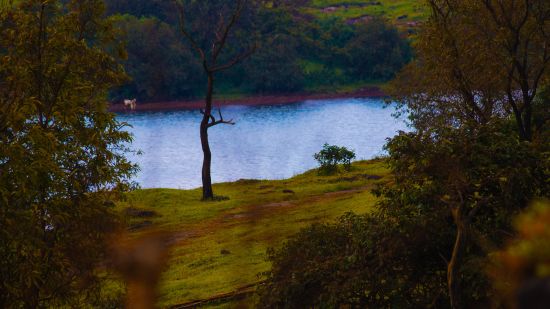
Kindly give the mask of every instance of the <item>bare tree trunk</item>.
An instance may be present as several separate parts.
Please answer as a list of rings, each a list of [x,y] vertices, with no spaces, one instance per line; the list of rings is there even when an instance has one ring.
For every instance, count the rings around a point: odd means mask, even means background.
[[[461,296],[462,292],[460,281],[460,267],[462,263],[462,259],[467,240],[466,223],[463,216],[461,206],[453,210],[453,215],[455,223],[457,227],[457,232],[451,258],[448,263],[447,274],[447,282],[451,308],[456,309],[464,308],[463,307]]]
[[[25,301],[24,308],[28,309],[32,309],[39,308],[39,289],[33,284],[29,289],[27,294],[27,298]]]
[[[447,280],[449,296],[450,298],[451,308],[456,309],[462,308],[461,299],[461,291],[459,275],[459,269],[461,262],[462,257],[462,253],[465,243],[465,237],[464,232],[459,228],[457,231],[457,233],[453,250],[451,259],[448,264],[447,275]]]
[[[213,72],[208,72],[208,82],[206,98],[205,107],[203,118],[200,125],[200,133],[201,143],[203,154],[202,177],[202,193],[203,191],[202,200],[210,200],[214,198],[212,186],[211,175],[211,152],[209,144],[208,133],[209,123],[211,115],[212,109],[212,102],[214,82]]]
[[[532,140],[532,106],[531,101],[526,101],[525,104],[524,123],[525,139],[523,140],[530,141]]]
[[[247,58],[256,51],[257,43],[247,50],[239,54],[235,55],[232,59],[225,63],[219,64],[218,59],[227,42],[228,37],[232,29],[240,18],[241,13],[247,2],[246,0],[242,0],[236,1],[236,7],[225,24],[221,12],[222,21],[219,28],[215,32],[216,39],[211,44],[212,48],[208,50],[203,49],[188,31],[186,28],[185,17],[185,6],[180,2],[175,0],[174,2],[179,13],[180,31],[200,57],[204,71],[207,75],[208,79],[208,83],[204,111],[202,109],[203,116],[200,127],[200,135],[203,154],[202,181],[203,200],[212,200],[214,197],[211,178],[211,163],[212,157],[208,137],[208,129],[213,126],[220,124],[227,124],[234,125],[233,120],[224,120],[220,108],[218,120],[212,113],[212,106],[214,83],[214,73],[229,69]]]

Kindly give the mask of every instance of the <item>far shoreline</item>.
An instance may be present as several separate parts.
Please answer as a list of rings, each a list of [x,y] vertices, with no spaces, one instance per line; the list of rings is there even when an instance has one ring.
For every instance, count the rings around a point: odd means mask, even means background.
[[[257,95],[234,99],[225,99],[227,100],[214,99],[214,106],[256,106],[289,104],[312,100],[340,99],[351,98],[381,98],[387,96],[380,88],[372,86],[373,87],[364,87],[355,91],[345,92],[323,93],[301,93],[284,95]],[[194,100],[189,100],[162,102],[146,103],[138,103],[134,111],[140,111],[144,112],[155,111],[184,110],[194,110],[203,108],[204,104],[204,99],[198,99]],[[120,102],[110,103],[109,111],[118,113],[131,112]]]

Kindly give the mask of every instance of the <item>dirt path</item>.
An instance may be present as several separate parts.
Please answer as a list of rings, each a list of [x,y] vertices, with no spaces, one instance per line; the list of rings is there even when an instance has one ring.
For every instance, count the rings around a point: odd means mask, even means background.
[[[211,219],[206,222],[201,222],[182,228],[183,231],[173,233],[169,240],[170,246],[183,246],[187,240],[202,237],[213,230],[222,229],[227,226],[238,224],[253,224],[258,221],[275,212],[286,211],[298,206],[314,204],[323,201],[330,201],[342,198],[346,198],[356,194],[370,190],[373,186],[364,186],[353,189],[323,193],[318,195],[313,195],[300,199],[268,203],[260,205],[248,205],[234,208],[227,212],[221,214],[217,217]]]
[[[217,217],[194,225],[185,227],[181,232],[174,233],[170,238],[170,245],[176,247],[185,246],[186,242],[206,235],[216,229],[223,229],[236,224],[243,225],[252,224],[276,212],[284,212],[303,205],[307,205],[344,198],[370,190],[373,186],[364,186],[347,190],[330,192],[308,196],[300,199],[274,202],[258,205],[248,205],[231,209],[230,211],[222,213]],[[241,300],[255,293],[257,286],[262,284],[263,280],[240,287],[233,291],[222,293],[203,299],[199,299],[171,306],[169,307],[174,309],[187,308],[195,308],[215,303],[219,304],[230,301]]]

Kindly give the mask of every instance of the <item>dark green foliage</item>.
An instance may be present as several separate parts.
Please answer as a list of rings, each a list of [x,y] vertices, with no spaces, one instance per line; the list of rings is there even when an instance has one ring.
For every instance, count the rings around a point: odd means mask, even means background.
[[[496,210],[497,207],[514,211],[527,205],[533,196],[540,196],[548,193],[548,184],[545,178],[545,154],[538,151],[533,144],[520,141],[514,134],[513,122],[505,120],[494,120],[493,122],[477,129],[465,127],[459,129],[453,128],[437,128],[427,131],[412,133],[401,133],[390,141],[386,147],[390,154],[390,163],[401,190],[422,189],[435,199],[430,202],[410,200],[403,201],[404,203],[423,204],[429,205],[459,199],[459,194],[470,207],[486,207]],[[421,191],[415,191],[418,193],[405,195],[417,197],[422,196]]]
[[[287,1],[250,1],[249,5],[240,18],[235,31],[230,37],[222,62],[245,50],[255,41],[260,44],[254,55],[243,64],[219,74],[216,81],[220,92],[235,91],[253,94],[287,93],[362,81],[385,81],[392,77],[411,58],[408,41],[399,36],[395,28],[380,20],[373,20],[366,24],[353,25],[336,18],[319,19],[299,13],[295,8],[305,3],[291,3]],[[133,81],[112,94],[113,100],[136,97],[142,101],[153,101],[190,98],[201,96],[204,90],[200,81],[203,76],[199,71],[202,65],[194,56],[188,45],[180,39],[177,14],[172,1],[145,1],[107,0],[109,14],[123,14],[119,19],[119,25],[126,33],[128,56],[125,67]],[[196,23],[189,28],[203,49],[209,49],[208,42],[212,41],[213,30],[218,24],[217,16],[229,8],[227,1],[189,1],[185,3],[188,14],[195,17]],[[310,69],[312,63],[317,67]]]
[[[349,171],[351,166],[351,162],[356,156],[354,152],[350,150],[345,147],[339,147],[334,145],[330,145],[325,143],[322,150],[318,153],[314,154],[315,161],[316,159],[320,165],[319,173],[332,174],[336,172],[339,164],[343,164],[344,168]]]
[[[179,35],[173,27],[155,18],[143,18],[139,19],[130,15],[116,17],[116,25],[124,34],[121,40],[127,41],[128,58],[124,63],[126,71],[133,79],[122,87],[112,92],[111,96],[116,102],[128,98],[136,98],[140,101],[158,101],[193,97],[200,94],[204,83],[204,79],[201,65],[193,56],[190,50],[179,40]]]
[[[346,66],[349,70],[351,75],[357,78],[365,80],[389,80],[406,64],[412,59],[412,52],[410,47],[406,40],[402,39],[396,29],[390,26],[380,19],[375,19],[365,24],[358,25],[355,34],[345,46],[344,51],[346,61]]]
[[[466,122],[484,124],[495,118],[514,117],[518,134],[525,140],[532,140],[535,129],[533,125],[533,117],[536,113],[533,100],[537,97],[543,85],[548,83],[550,74],[550,38],[547,34],[550,30],[550,2],[546,0],[517,1],[511,0],[489,0],[485,1],[471,0],[433,0],[427,2],[431,12],[429,19],[424,23],[415,43],[416,59],[398,77],[389,91],[396,101],[405,105],[413,118],[415,127],[442,125],[456,126]]]
[[[24,0],[13,8],[2,8],[0,12],[2,31],[0,38],[0,296],[0,308],[34,308],[70,306],[81,307],[83,300],[97,298],[98,275],[97,268],[105,253],[109,234],[116,226],[117,217],[114,213],[112,201],[131,186],[129,179],[136,168],[125,159],[126,144],[132,140],[129,134],[120,130],[125,126],[117,122],[114,115],[107,112],[106,94],[109,88],[125,79],[124,73],[113,56],[122,52],[114,40],[111,23],[102,18],[104,11],[102,1],[48,1]]]
[[[381,19],[375,19],[366,23],[350,24],[336,18],[313,21],[302,24],[302,37],[299,52],[308,56],[304,58],[322,65],[322,69],[306,75],[308,81],[311,81],[311,85],[334,85],[360,81],[386,81],[390,79],[406,64],[411,60],[412,54],[410,46],[407,40],[400,36],[396,29]]]
[[[267,283],[260,291],[262,307],[281,308],[336,308],[342,306],[377,308],[420,308],[429,305],[443,308],[446,302],[444,262],[438,254],[438,249],[450,246],[451,235],[434,233],[444,228],[444,222],[433,220],[438,216],[411,219],[405,216],[398,218],[374,215],[359,216],[352,214],[346,214],[336,224],[315,225],[305,229],[285,243],[282,249],[269,252],[269,257],[273,264]]]
[[[212,58],[215,48],[211,45],[222,35],[218,31],[224,28],[222,25],[227,25],[229,20],[236,8],[237,3],[233,1],[217,0],[202,1],[190,0],[180,0],[184,13],[187,18],[184,22],[188,25],[186,29],[194,39],[198,46],[205,51],[208,59]],[[240,13],[239,17],[235,22],[233,30],[229,32],[224,47],[224,53],[220,54],[222,63],[231,59],[249,48],[251,44],[255,44],[258,38],[261,27],[261,4],[257,1],[252,0],[247,2]],[[179,28],[175,28],[180,36]],[[184,39],[188,47],[192,47]],[[173,6],[174,11],[177,8]]]
[[[295,40],[292,36],[281,35],[268,45],[264,46],[253,55],[247,62],[242,73],[246,75],[244,82],[246,87],[250,87],[253,93],[282,93],[296,91],[302,89],[304,84],[304,74],[297,60],[299,56],[296,50],[295,44]]]
[[[106,2],[108,15],[115,15],[119,14],[123,15],[128,14],[139,18],[143,17],[147,18],[154,17],[173,25],[177,24],[178,18],[177,13],[174,9],[172,1],[160,0],[137,1],[133,0],[108,0]]]
[[[309,39],[314,41],[309,41],[305,40],[305,42],[311,44],[309,54],[311,60],[316,60],[325,64],[329,67],[341,67],[346,68],[347,63],[346,63],[344,50],[349,43],[357,34],[357,29],[363,25],[356,26],[347,24],[343,21],[337,18],[328,18],[330,19],[319,20],[315,20],[306,25]],[[363,50],[364,46],[360,48]]]
[[[491,297],[490,283],[481,273],[489,253],[502,246],[507,234],[512,233],[511,222],[513,216],[524,209],[534,197],[549,196],[548,154],[540,151],[534,144],[520,141],[514,131],[513,122],[494,120],[494,122],[476,130],[466,127],[461,129],[443,128],[417,133],[403,133],[393,139],[387,146],[390,156],[390,163],[396,178],[396,185],[380,191],[385,199],[380,206],[387,212],[394,212],[404,208],[414,208],[416,216],[424,216],[439,211],[445,211],[453,229],[446,226],[445,230],[452,230],[458,226],[467,237],[463,248],[460,253],[462,257],[457,262],[460,301],[465,305],[489,301]],[[439,250],[448,258],[453,251],[442,248]]]
[[[512,121],[495,119],[490,124],[474,129],[467,126],[460,128],[435,128],[415,133],[403,133],[394,138],[387,146],[390,156],[390,164],[396,178],[395,186],[385,188],[380,192],[384,198],[380,208],[389,213],[398,212],[402,209],[414,209],[414,216],[425,216],[439,211],[447,214],[439,220],[451,222],[451,228],[446,227],[440,233],[447,231],[462,232],[466,237],[460,250],[455,252],[461,255],[456,261],[457,280],[459,288],[456,296],[464,306],[490,302],[492,295],[489,281],[483,274],[488,255],[494,250],[502,246],[506,236],[512,233],[511,222],[513,216],[524,209],[533,198],[549,195],[548,155],[540,151],[536,145],[520,140],[514,132],[514,125]],[[439,252],[445,255],[450,263],[450,254],[456,250],[440,248]]]

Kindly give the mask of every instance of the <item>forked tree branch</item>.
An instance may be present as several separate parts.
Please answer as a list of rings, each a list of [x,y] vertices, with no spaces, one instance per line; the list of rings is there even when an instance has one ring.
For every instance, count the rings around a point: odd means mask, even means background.
[[[192,35],[188,32],[186,28],[185,17],[185,12],[183,4],[179,1],[177,0],[173,0],[177,10],[178,10],[179,20],[180,31],[185,38],[189,41],[192,47],[199,55],[201,59],[205,64],[206,62],[206,58],[205,53],[202,48],[200,48],[199,44],[195,41]]]
[[[219,124],[224,124],[235,125],[235,123],[233,120],[233,119],[228,120],[224,120],[221,112],[221,108],[219,105],[218,108],[219,119],[217,120],[211,115],[209,115],[209,116],[212,121],[213,122],[209,122],[208,127],[212,127]]]
[[[173,0],[179,13],[179,19],[180,31],[184,37],[188,40],[192,47],[199,55],[206,73],[212,73],[228,69],[239,63],[252,55],[257,50],[258,44],[256,43],[245,51],[236,55],[230,60],[224,64],[220,65],[217,65],[218,58],[226,44],[231,30],[235,25],[239,19],[248,0],[238,0],[237,4],[227,24],[224,23],[223,15],[220,12],[220,20],[218,24],[218,28],[214,34],[216,38],[212,45],[210,60],[207,57],[207,52],[202,48],[200,46],[187,29],[186,24],[184,4],[177,0]]]
[[[253,54],[254,54],[258,47],[258,44],[254,44],[254,45],[245,51],[240,54],[236,55],[233,59],[224,64],[216,66],[212,68],[211,69],[212,72],[216,72],[221,71],[228,69],[241,62],[249,57]]]
[[[215,64],[219,55],[224,47],[228,38],[230,31],[240,17],[242,11],[245,5],[246,0],[239,0],[235,9],[231,17],[228,25],[226,26],[223,25],[223,18],[221,18],[222,22],[220,24],[220,29],[219,30],[223,29],[223,33],[220,38],[214,43],[214,47],[212,53],[212,60],[213,64]],[[220,37],[218,30],[216,33],[218,37]]]

